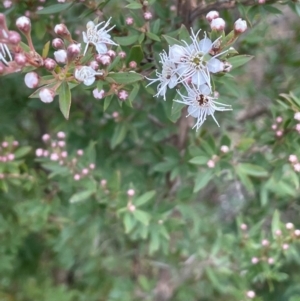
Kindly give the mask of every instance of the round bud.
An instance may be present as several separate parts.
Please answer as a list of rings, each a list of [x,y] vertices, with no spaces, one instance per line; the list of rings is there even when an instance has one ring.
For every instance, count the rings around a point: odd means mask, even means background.
[[[42,102],[47,103],[51,103],[53,100],[55,96],[55,91],[52,90],[48,88],[42,88],[39,92],[39,98],[40,98]]]
[[[81,178],[79,174],[75,174],[74,177],[75,182],[76,181],[80,180],[80,178]]]
[[[54,54],[55,59],[57,63],[61,63],[65,64],[67,61],[67,51],[63,49],[62,49],[55,51]]]
[[[122,59],[126,57],[126,53],[124,51],[120,51],[118,54]]]
[[[135,192],[133,189],[129,189],[127,192],[127,195],[131,197],[134,196]]]
[[[246,21],[241,19],[240,17],[234,24],[234,31],[238,34],[245,32],[247,29],[247,25]]]
[[[251,260],[252,264],[257,264],[259,261],[260,260],[256,257],[253,257]]]
[[[59,24],[55,26],[54,31],[56,34],[65,38],[69,38],[70,37],[70,33],[68,29],[65,24]]]
[[[210,168],[214,168],[215,166],[215,162],[213,160],[209,160],[207,163],[207,166]]]
[[[31,29],[31,22],[29,18],[25,16],[21,16],[23,17],[19,17],[16,21],[16,24],[17,28],[25,34],[26,34],[30,33]]]
[[[135,69],[137,67],[137,63],[135,61],[131,61],[130,63],[129,61],[129,67],[133,69]]]
[[[36,88],[38,86],[39,82],[39,77],[37,73],[35,72],[30,72],[26,74],[24,78],[25,83],[28,88]]]
[[[81,48],[81,44],[70,44],[67,49],[67,56],[69,61],[72,61],[77,58],[80,53]]]
[[[226,145],[222,145],[220,149],[222,151],[220,152],[227,153],[229,152],[229,147]]]
[[[247,297],[251,299],[253,299],[255,296],[255,292],[253,291],[248,291],[246,294]]]
[[[152,13],[148,11],[144,13],[143,16],[145,20],[151,20],[152,18]]]
[[[98,90],[96,87],[93,91],[93,94],[94,98],[98,99],[102,99],[104,96],[105,92],[102,88],[102,90]]]
[[[77,149],[77,154],[78,156],[82,156],[84,152],[82,151],[84,150],[79,149],[78,151]]]
[[[63,49],[64,47],[64,42],[63,40],[59,38],[56,38],[52,40],[52,44],[53,48],[58,49]]]
[[[120,90],[122,91],[119,91],[118,95],[119,99],[124,101],[127,100],[128,96],[128,92],[124,90]]]
[[[14,59],[15,62],[20,66],[24,66],[26,64],[27,60],[26,56],[22,53],[16,53]]]
[[[286,225],[286,229],[290,230],[294,228],[294,225],[291,223],[287,223]]]
[[[43,154],[43,149],[39,148],[35,150],[37,151],[35,153],[37,157],[41,157]]]
[[[216,18],[212,20],[210,24],[212,30],[221,31],[223,31],[225,27],[226,23],[225,23],[224,19],[220,18]]]
[[[127,17],[126,20],[126,24],[128,25],[132,25],[134,21],[132,17]]]
[[[210,22],[214,19],[215,19],[219,17],[219,13],[216,11],[211,11],[207,13],[206,18],[208,22]]]
[[[57,65],[57,63],[55,62],[56,61],[50,58],[46,58],[44,61],[44,65],[46,69],[50,71],[54,70]]]
[[[11,44],[16,45],[20,43],[21,39],[21,37],[19,33],[15,31],[9,31],[8,39]]]

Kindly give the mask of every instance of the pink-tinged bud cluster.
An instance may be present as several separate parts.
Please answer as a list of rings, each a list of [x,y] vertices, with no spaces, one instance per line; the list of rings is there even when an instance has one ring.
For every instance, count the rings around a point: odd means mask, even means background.
[[[131,17],[127,17],[125,21],[127,25],[132,25],[134,22],[133,18]]]
[[[258,263],[259,261],[260,260],[256,257],[253,257],[251,260],[252,264],[254,264],[254,265]]]
[[[15,153],[16,148],[19,144],[18,141],[3,141],[0,145],[0,162],[7,163],[14,161],[15,157],[14,151]]]
[[[103,99],[104,95],[105,95],[105,91],[102,89],[103,90],[98,90],[96,87],[93,91],[93,94],[94,98],[99,99]]]
[[[281,236],[282,235],[282,231],[278,229],[278,230],[275,231],[275,235],[277,236]]]
[[[102,65],[107,66],[111,64],[111,57],[107,54],[99,54],[97,55],[96,56],[96,61],[102,64]]]
[[[269,257],[267,261],[269,265],[273,265],[275,261],[274,260],[271,256],[270,259]]]
[[[215,19],[219,17],[219,13],[216,11],[211,11],[207,13],[206,18],[208,22],[210,22],[214,19]]]
[[[16,25],[19,30],[25,34],[29,34],[31,30],[31,22],[29,18],[25,16],[21,16],[23,17],[19,17],[16,21]]]
[[[91,61],[89,64],[89,65],[92,69],[96,71],[97,70],[99,69],[99,65],[97,61],[93,60],[95,61]]]
[[[246,21],[241,19],[240,17],[234,24],[234,30],[236,34],[240,34],[245,32],[247,29],[247,25]]]
[[[265,0],[258,0],[258,4],[265,4]]]
[[[61,131],[57,133],[56,138],[51,138],[50,134],[43,134],[42,139],[46,145],[46,149],[38,148],[35,153],[37,158],[42,159],[42,161],[49,160],[57,163],[62,166],[66,166],[69,170],[72,177],[76,182],[86,177],[94,170],[96,166],[94,163],[90,163],[87,167],[82,168],[82,164],[80,162],[79,158],[84,154],[83,150],[77,150],[76,155],[71,157],[66,150],[66,134]]]
[[[262,239],[261,245],[265,247],[269,246],[269,244],[270,244],[268,240],[264,239],[263,241]]]
[[[120,51],[118,54],[120,58],[124,59],[126,57],[126,53],[124,51]]]
[[[289,223],[291,222],[287,223],[286,224],[286,229],[290,230],[294,229],[294,227],[293,223]]]
[[[226,24],[224,19],[220,18],[216,18],[212,20],[210,24],[211,29],[214,30],[219,31],[223,31],[225,28]]]
[[[110,51],[109,49],[107,53],[111,58],[115,58],[116,56],[116,52],[115,51],[110,49]]]
[[[24,81],[27,87],[32,89],[37,87],[39,83],[39,77],[37,73],[35,72],[30,72],[26,74],[24,78]]]
[[[9,31],[8,36],[8,40],[11,44],[16,45],[20,43],[21,41],[21,37],[19,33],[15,31]]]
[[[46,88],[42,88],[39,92],[39,97],[42,102],[47,103],[51,103],[54,99],[55,95],[55,91],[51,90],[53,89]]]
[[[300,162],[298,160],[297,156],[293,154],[292,153],[289,157],[289,159],[288,159],[295,172],[300,172]]]
[[[15,62],[20,66],[25,66],[26,62],[27,62],[27,58],[26,58],[25,54],[21,53],[16,53],[14,57]]]

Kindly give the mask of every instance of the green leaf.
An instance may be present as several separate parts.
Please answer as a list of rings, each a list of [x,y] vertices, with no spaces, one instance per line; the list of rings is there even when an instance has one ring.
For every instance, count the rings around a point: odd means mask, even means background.
[[[140,74],[135,72],[124,72],[112,73],[112,72],[108,74],[108,77],[106,77],[106,80],[110,82],[112,81],[113,82],[119,84],[131,84],[140,81],[144,79],[143,75]]]
[[[140,35],[129,35],[125,37],[114,37],[114,39],[119,45],[124,46],[128,46],[133,44],[138,40],[139,36]]]
[[[257,177],[264,177],[268,176],[268,173],[263,167],[249,163],[239,163],[236,168],[241,172],[247,175]]]
[[[130,233],[136,224],[136,220],[133,218],[132,214],[128,213],[126,213],[123,218],[123,222],[125,227],[125,233]]]
[[[44,46],[43,48],[42,55],[43,58],[47,58],[49,51],[50,45],[50,41],[48,41]]]
[[[277,236],[276,235],[276,231],[281,229],[280,214],[278,210],[275,210],[272,218],[272,233],[274,240]]]
[[[29,146],[23,146],[25,147],[21,147],[17,149],[14,153],[15,157],[15,159],[18,159],[23,157],[28,154],[31,150],[32,148]]]
[[[146,36],[155,41],[161,42],[159,41],[161,41],[159,37],[156,35],[150,32],[148,32],[147,31]]]
[[[190,162],[190,163],[198,165],[202,165],[207,163],[209,159],[208,157],[204,156],[197,156],[188,161]]]
[[[118,124],[115,128],[110,144],[112,149],[113,149],[118,145],[125,139],[127,131],[127,127],[126,124]]]
[[[144,57],[144,54],[141,46],[139,45],[134,45],[130,50],[129,54],[127,58],[127,63],[131,62],[129,61],[134,61],[138,64],[140,64]]]
[[[155,191],[149,191],[145,193],[134,201],[134,204],[136,207],[141,206],[148,202],[149,200],[153,198],[156,193]]]
[[[70,88],[68,82],[62,82],[58,90],[59,98],[59,103],[60,109],[65,118],[68,119],[71,105],[71,95]]]
[[[57,4],[51,5],[35,12],[38,14],[52,14],[62,12],[62,11],[67,9],[72,6],[73,2],[67,2],[69,3]]]
[[[71,203],[75,203],[84,201],[90,198],[95,192],[95,190],[85,190],[87,191],[83,191],[76,193],[73,195],[72,196],[69,201]]]
[[[183,42],[176,39],[170,36],[166,35],[162,35],[162,36],[167,42],[170,46],[177,45],[185,46],[185,44]]]
[[[193,192],[195,193],[199,191],[206,186],[213,177],[213,172],[210,170],[208,170],[204,172],[199,172],[195,180],[195,183]]]
[[[142,4],[134,2],[132,3],[131,3],[125,6],[126,8],[131,9],[141,9],[143,7]]]
[[[252,193],[254,192],[254,188],[253,184],[248,176],[239,169],[237,167],[236,172],[240,180],[247,190]]]
[[[108,96],[106,97],[105,97],[104,101],[103,110],[106,111],[110,104],[112,99],[113,99],[114,95],[115,94],[113,94]]]
[[[232,65],[232,69],[234,69],[243,65],[250,61],[255,56],[245,55],[238,55],[228,59],[227,61]]]
[[[147,212],[139,210],[136,210],[132,212],[135,218],[139,221],[146,226],[148,226],[151,218],[150,214],[147,213]]]
[[[240,150],[244,151],[250,148],[255,142],[256,141],[252,138],[244,138],[240,140],[236,147]]]

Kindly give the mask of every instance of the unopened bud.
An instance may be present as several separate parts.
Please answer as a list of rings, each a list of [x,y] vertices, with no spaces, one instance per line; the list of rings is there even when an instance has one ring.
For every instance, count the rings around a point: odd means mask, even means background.
[[[152,13],[148,11],[144,13],[143,16],[145,20],[151,20],[152,18]]]
[[[65,139],[66,135],[64,132],[61,131],[57,133],[57,137],[60,139]]]
[[[246,294],[247,297],[251,299],[253,299],[255,296],[256,295],[254,291],[248,291]]]
[[[240,226],[241,230],[246,231],[247,229],[248,228],[246,224],[241,224]]]
[[[259,261],[260,260],[256,257],[253,257],[251,260],[252,264],[257,264]]]
[[[25,34],[26,34],[30,33],[31,29],[31,22],[29,18],[25,16],[21,16],[23,17],[19,17],[16,21],[16,25],[20,31],[21,31]]]
[[[93,94],[94,98],[98,99],[102,99],[104,97],[105,91],[103,90],[98,90],[96,87],[93,91]]]
[[[54,31],[56,34],[64,38],[68,38],[70,37],[70,33],[68,29],[65,24],[59,24],[55,26]]]
[[[27,60],[26,56],[22,53],[16,53],[14,59],[16,63],[20,66],[24,66],[26,64]]]
[[[287,244],[283,244],[282,247],[283,250],[288,250],[289,249],[289,245]]]
[[[261,243],[263,247],[264,245],[265,247],[269,245],[269,241],[265,239],[264,240],[263,239]]]
[[[100,55],[100,58],[99,56],[98,63],[99,61],[102,65],[106,66],[110,64],[111,62],[111,57],[109,55],[105,55],[104,53],[104,55]]]
[[[223,31],[225,27],[226,23],[225,23],[224,19],[220,18],[216,18],[212,20],[210,24],[212,30],[221,31]]]
[[[39,82],[39,77],[37,73],[35,72],[30,72],[26,74],[24,78],[25,83],[28,88],[36,88],[38,86]]]
[[[63,40],[59,38],[56,38],[52,40],[52,44],[53,48],[58,49],[63,49],[64,47],[64,42]]]
[[[50,71],[54,70],[57,65],[57,63],[55,62],[56,61],[50,58],[46,58],[44,61],[44,65],[46,69]]]
[[[210,22],[214,19],[215,19],[219,17],[219,13],[216,11],[211,11],[207,13],[206,18],[208,22]]]
[[[81,178],[79,174],[75,174],[74,177],[75,182],[76,181],[80,180],[80,178]]]
[[[129,189],[127,192],[127,195],[131,197],[134,196],[135,192],[133,189]]]
[[[286,229],[290,230],[294,228],[294,225],[291,223],[287,223],[286,225]]]
[[[273,263],[274,265],[274,259],[272,258],[268,258],[267,262],[268,260],[268,264],[272,265]]]
[[[300,230],[298,229],[297,228],[294,232],[295,236],[299,237],[300,235]]]
[[[124,51],[120,51],[118,54],[122,59],[126,57],[126,53]]]
[[[137,67],[137,63],[135,61],[131,61],[130,63],[129,61],[129,67],[133,69],[135,69]]]
[[[229,147],[226,145],[222,145],[220,149],[222,151],[220,152],[227,153],[229,152]]]
[[[132,17],[127,17],[126,20],[125,19],[127,25],[132,25],[134,21]]]
[[[48,88],[42,88],[39,92],[39,96],[42,102],[47,103],[48,103],[52,102],[55,96],[55,92],[52,90]]]
[[[57,63],[63,63],[63,64],[67,62],[67,51],[63,49],[62,49],[55,51],[54,54],[55,59]]]
[[[210,168],[214,168],[215,166],[215,162],[213,160],[209,160],[207,163],[207,166]]]
[[[21,39],[21,37],[19,33],[15,31],[9,31],[8,39],[10,43],[16,45],[20,43]]]
[[[69,61],[72,61],[77,58],[80,53],[81,48],[81,44],[70,44],[67,49],[67,56]]]
[[[240,17],[234,24],[234,31],[239,34],[245,32],[247,29],[247,25],[246,21],[241,19]]]
[[[120,90],[122,91],[119,91],[118,95],[119,99],[124,101],[127,100],[128,96],[128,92],[124,90]]]

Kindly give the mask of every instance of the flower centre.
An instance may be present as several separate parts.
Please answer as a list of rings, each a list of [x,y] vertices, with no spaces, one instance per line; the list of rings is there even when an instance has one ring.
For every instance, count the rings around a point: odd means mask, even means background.
[[[207,105],[209,101],[208,98],[207,98],[202,94],[201,94],[196,98],[197,104],[198,102],[198,105],[202,107]]]
[[[204,58],[202,54],[198,53],[197,54],[191,57],[190,62],[194,68],[199,69],[203,68],[204,66],[205,68],[205,61],[202,59]]]

